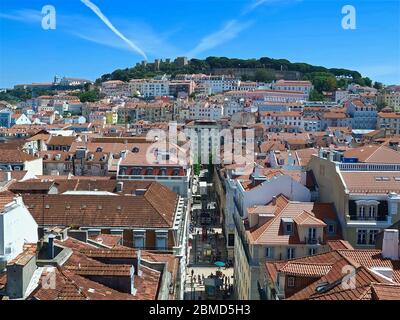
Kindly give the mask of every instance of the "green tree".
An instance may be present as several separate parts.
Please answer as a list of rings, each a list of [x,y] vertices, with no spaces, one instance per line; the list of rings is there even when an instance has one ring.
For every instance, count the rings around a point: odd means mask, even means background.
[[[86,92],[90,90],[91,86],[91,84],[89,83],[85,83],[83,87],[84,91],[86,91]]]
[[[276,79],[274,73],[265,69],[259,69],[261,70],[257,70],[254,75],[254,79],[255,81],[264,82],[269,82]]]
[[[89,102],[96,102],[100,100],[104,97],[104,94],[101,94],[98,89],[93,89],[95,90],[90,90],[85,92],[81,92],[76,94],[75,95],[79,97],[79,98],[82,103]]]
[[[383,86],[381,82],[374,82],[374,83],[373,87],[378,90],[382,90]]]
[[[372,85],[372,80],[370,78],[366,77],[364,78],[363,79],[366,86],[371,87]]]
[[[309,96],[309,100],[312,101],[324,101],[324,95],[316,90],[315,89],[311,91]]]
[[[315,73],[308,74],[304,77],[312,82],[314,86],[314,89],[321,93],[321,92],[326,91],[331,92],[336,90],[338,86],[336,78],[333,74],[324,72],[313,72]]]

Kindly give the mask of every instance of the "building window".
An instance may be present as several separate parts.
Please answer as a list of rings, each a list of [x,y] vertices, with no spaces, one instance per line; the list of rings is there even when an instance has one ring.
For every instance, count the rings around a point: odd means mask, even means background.
[[[145,231],[143,230],[136,230],[138,231],[134,231],[134,248],[142,249],[145,248]]]
[[[370,206],[369,209],[369,217],[375,219],[376,217],[376,207],[374,206]]]
[[[379,230],[369,230],[369,245],[375,245],[376,241],[376,237],[378,233]]]
[[[288,277],[288,287],[295,287],[295,277]]]
[[[156,232],[156,249],[159,250],[166,250],[167,248],[167,239],[168,234],[166,231],[162,231],[160,232]]]
[[[316,228],[309,228],[308,230],[308,234],[310,242],[314,242],[316,239]]]
[[[330,234],[334,234],[336,233],[336,229],[335,224],[330,223],[329,225],[328,223],[328,233]]]
[[[234,234],[228,234],[228,246],[233,247],[234,245],[234,241],[235,237],[234,239]]]
[[[293,259],[295,256],[295,248],[287,248],[287,259]]]
[[[358,207],[358,216],[361,218],[365,218],[365,207],[362,205]]]
[[[310,248],[309,251],[309,255],[311,256],[316,254],[316,248]]]
[[[368,244],[367,243],[367,230],[363,229],[359,230],[357,230],[357,244],[362,245]]]
[[[285,223],[285,234],[289,235],[293,233],[293,224],[291,223]]]
[[[273,258],[273,251],[271,247],[267,247],[266,249],[265,247],[265,257],[268,258]]]

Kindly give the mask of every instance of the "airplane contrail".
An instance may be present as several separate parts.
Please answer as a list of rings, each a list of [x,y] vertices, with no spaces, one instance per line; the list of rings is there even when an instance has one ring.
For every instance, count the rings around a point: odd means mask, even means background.
[[[134,43],[130,40],[125,37],[122,33],[118,31],[108,19],[101,11],[98,7],[89,0],[81,0],[81,2],[91,9],[108,27],[113,32],[126,43],[127,43],[129,47],[139,54],[146,60],[148,60],[148,59],[144,51],[140,48]]]

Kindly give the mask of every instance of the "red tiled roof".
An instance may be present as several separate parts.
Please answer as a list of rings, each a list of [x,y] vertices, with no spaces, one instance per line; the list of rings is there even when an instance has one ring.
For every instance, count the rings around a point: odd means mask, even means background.
[[[348,249],[333,251],[312,256],[285,261],[275,262],[266,262],[266,268],[267,272],[272,281],[276,283],[278,272],[282,272],[289,275],[303,277],[307,277],[314,280],[305,284],[302,289],[285,298],[291,300],[302,300],[306,299],[319,300],[363,300],[380,299],[400,299],[399,291],[400,285],[400,261],[393,261],[389,259],[384,259],[379,250],[363,250]],[[390,267],[393,271],[393,283],[388,284],[386,279],[371,271],[375,267]],[[342,282],[346,274],[343,270],[353,267],[355,271],[354,283],[354,287],[343,286]]]
[[[134,226],[139,227],[168,228],[172,227],[177,203],[177,195],[166,187],[154,182],[147,190],[143,196],[107,195],[65,195],[67,194],[45,195],[25,194],[23,197],[24,202],[35,219],[38,224],[64,226],[87,226],[130,227]]]

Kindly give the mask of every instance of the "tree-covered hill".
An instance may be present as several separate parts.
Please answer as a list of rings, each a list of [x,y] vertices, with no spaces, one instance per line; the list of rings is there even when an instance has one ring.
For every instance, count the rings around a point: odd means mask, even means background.
[[[128,81],[132,79],[145,78],[150,78],[157,75],[168,74],[173,77],[179,74],[212,73],[217,69],[245,69],[259,70],[250,76],[246,76],[246,73],[242,76],[243,80],[274,80],[273,72],[271,77],[271,71],[292,71],[300,72],[302,79],[307,79],[312,81],[316,87],[317,91],[327,91],[334,90],[338,87],[344,87],[349,81],[364,85],[371,85],[371,80],[363,77],[358,71],[339,68],[326,68],[322,66],[316,66],[305,63],[293,63],[285,59],[275,59],[264,57],[257,59],[242,59],[222,57],[209,57],[203,60],[197,59],[191,59],[186,66],[178,66],[172,62],[161,62],[158,69],[153,62],[145,65],[141,64],[131,68],[121,69],[116,70],[111,73],[103,75],[96,81],[98,85],[102,82],[110,80],[117,80]],[[264,69],[269,73],[259,71]]]

